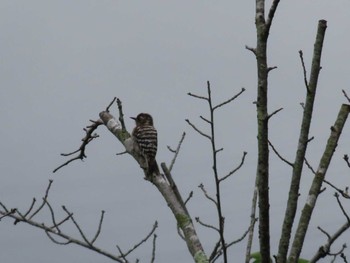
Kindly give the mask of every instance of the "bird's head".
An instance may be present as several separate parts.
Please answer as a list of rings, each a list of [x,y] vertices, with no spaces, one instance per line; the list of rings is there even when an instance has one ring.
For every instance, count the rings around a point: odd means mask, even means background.
[[[153,119],[151,115],[147,113],[141,113],[136,116],[138,117],[130,117],[135,120],[137,126],[144,126],[146,125],[153,126]]]

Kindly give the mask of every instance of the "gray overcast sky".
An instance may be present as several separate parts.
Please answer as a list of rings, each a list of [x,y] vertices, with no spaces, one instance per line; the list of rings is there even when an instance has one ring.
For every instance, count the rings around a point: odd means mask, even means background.
[[[98,223],[100,210],[106,210],[105,221],[98,245],[110,251],[116,251],[115,244],[127,250],[150,230],[155,220],[159,221],[157,252],[157,262],[192,262],[183,240],[177,236],[175,222],[167,206],[153,186],[142,179],[142,172],[129,156],[115,156],[123,148],[103,126],[98,131],[101,137],[88,146],[86,162],[76,162],[52,175],[52,170],[66,160],[58,154],[75,150],[84,134],[82,130],[116,96],[122,99],[126,116],[134,116],[141,111],[153,114],[159,134],[158,162],[169,162],[172,157],[165,145],[175,146],[184,130],[188,133],[173,172],[181,192],[186,195],[194,189],[194,197],[189,204],[190,213],[209,223],[216,223],[215,211],[210,202],[204,199],[197,186],[203,182],[210,193],[214,193],[209,144],[186,125],[184,119],[189,118],[205,131],[206,127],[197,116],[207,114],[205,104],[186,95],[188,91],[205,95],[207,80],[211,81],[214,100],[218,103],[238,92],[244,86],[247,90],[238,100],[217,112],[217,127],[218,145],[225,149],[220,156],[220,173],[224,175],[240,162],[243,151],[249,152],[245,166],[233,177],[228,180],[223,187],[224,209],[228,241],[239,238],[248,226],[252,191],[255,177],[256,157],[256,120],[255,116],[256,72],[255,57],[243,47],[255,45],[254,1],[195,1],[43,0],[0,0],[0,113],[2,125],[0,132],[0,163],[1,167],[0,200],[9,206],[27,210],[33,196],[40,200],[50,179],[54,181],[49,199],[57,211],[57,217],[64,215],[59,206],[65,205],[73,212],[83,229],[92,236]],[[340,105],[345,102],[340,89],[346,89],[350,95],[350,43],[349,28],[350,2],[346,0],[296,0],[281,2],[272,27],[269,42],[269,65],[279,67],[270,74],[270,112],[283,107],[282,111],[271,120],[270,139],[286,158],[293,161],[301,115],[300,103],[304,100],[305,90],[298,52],[302,48],[309,71],[318,19],[326,19],[328,23],[314,119],[311,134],[316,137],[309,147],[308,159],[316,168]],[[0,224],[0,262],[10,263],[27,262],[108,262],[109,260],[77,246],[59,246],[50,242],[43,232],[23,224],[13,225],[11,220],[5,219]],[[331,233],[346,221],[335,201],[331,188],[320,197],[302,255],[308,259],[326,239],[316,228],[319,224]],[[276,252],[291,171],[271,153],[271,231],[272,253]],[[328,179],[342,188],[349,185],[349,171],[341,159],[350,149],[349,135],[350,129],[348,123],[328,174]],[[206,250],[210,252],[218,237],[212,231],[196,226]],[[151,254],[151,244],[147,244],[134,253],[143,262],[148,262]],[[246,241],[231,249],[231,257],[242,263]],[[312,176],[307,170],[304,176],[300,200],[304,201]],[[50,220],[47,213],[36,218],[40,221]],[[129,130],[133,127],[132,120],[126,119]],[[343,242],[350,239],[349,231],[343,238]],[[350,203],[344,205],[350,212]],[[255,241],[254,251],[259,249]]]

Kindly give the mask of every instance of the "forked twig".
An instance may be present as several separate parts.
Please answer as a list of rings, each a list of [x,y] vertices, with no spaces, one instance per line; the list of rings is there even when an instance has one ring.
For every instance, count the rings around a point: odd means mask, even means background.
[[[103,125],[103,121],[100,119],[96,120],[91,120],[89,121],[93,124],[89,125],[83,129],[86,133],[79,148],[76,150],[72,152],[68,153],[61,153],[61,156],[65,156],[65,157],[77,154],[76,156],[70,159],[64,163],[53,170],[53,173],[57,172],[58,170],[72,162],[76,160],[83,160],[87,157],[85,152],[86,150],[87,145],[94,139],[99,137],[99,135],[93,132],[99,127],[97,126]],[[110,107],[114,104],[115,101],[117,101],[120,116],[119,118],[123,130],[126,130],[123,118],[123,114],[121,105],[121,101],[118,98],[114,97],[113,99],[106,108],[105,112],[109,112]]]
[[[151,230],[146,236],[146,237],[141,240],[141,241],[136,244],[130,249],[126,252],[125,253],[121,253],[122,257],[125,258],[127,256],[139,247],[149,239],[155,231],[156,230],[158,226],[158,222],[156,220]],[[119,246],[117,246],[120,252],[121,252],[121,250]]]

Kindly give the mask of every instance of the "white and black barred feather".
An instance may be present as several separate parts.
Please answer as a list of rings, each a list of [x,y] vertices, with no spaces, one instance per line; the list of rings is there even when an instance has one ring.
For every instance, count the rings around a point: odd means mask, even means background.
[[[149,159],[154,159],[156,155],[157,151],[157,133],[156,129],[152,126],[138,126],[134,128],[133,135],[135,139],[135,140],[138,145],[141,152],[141,153]]]
[[[131,118],[136,121],[136,126],[133,131],[132,135],[136,144],[140,151],[140,152],[145,159],[147,163],[148,168],[146,173],[150,174],[154,173],[159,174],[159,169],[155,158],[157,151],[157,131],[153,125],[153,120],[150,114],[145,113],[141,113],[135,118]]]

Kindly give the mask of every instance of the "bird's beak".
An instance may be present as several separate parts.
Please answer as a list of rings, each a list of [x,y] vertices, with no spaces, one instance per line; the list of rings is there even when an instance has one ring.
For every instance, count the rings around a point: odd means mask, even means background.
[[[136,121],[136,117],[129,117],[132,119]]]

